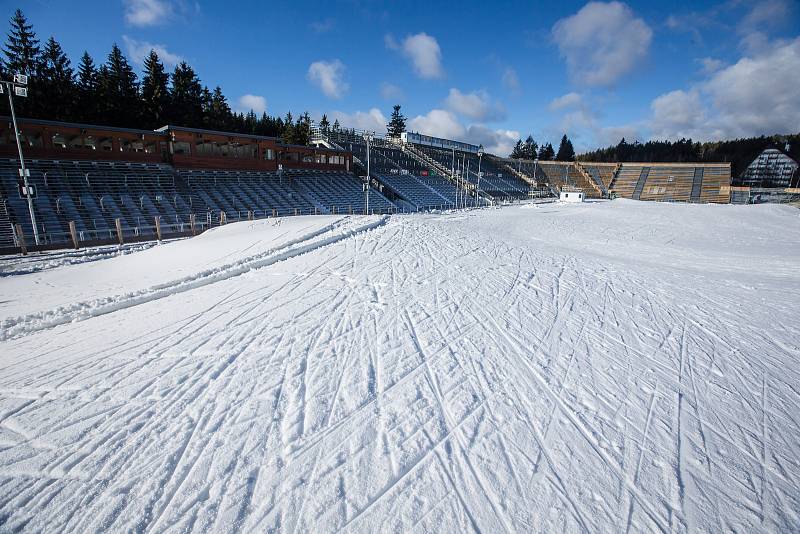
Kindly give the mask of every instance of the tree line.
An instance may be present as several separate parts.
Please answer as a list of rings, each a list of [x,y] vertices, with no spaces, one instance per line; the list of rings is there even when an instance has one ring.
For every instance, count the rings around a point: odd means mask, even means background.
[[[777,148],[796,160],[800,160],[800,134],[781,136],[777,135],[735,139],[726,141],[696,142],[691,139],[681,139],[676,141],[656,140],[640,143],[636,141],[629,143],[624,138],[616,145],[581,154],[578,159],[584,161],[609,162],[667,162],[708,163],[731,162],[732,176],[737,176],[744,172],[749,164],[765,149]]]
[[[97,65],[86,51],[75,68],[57,40],[52,36],[41,46],[32,26],[19,8],[13,15],[0,63],[0,76],[6,79],[16,73],[29,75],[28,98],[15,98],[15,110],[22,117],[151,130],[168,124],[238,133],[278,137],[290,144],[309,145],[311,131],[311,118],[307,111],[295,119],[289,111],[283,118],[270,116],[265,112],[259,116],[252,110],[246,113],[233,111],[221,88],[210,89],[202,83],[194,69],[185,61],[180,62],[170,74],[154,49],[144,59],[141,80],[117,44],[113,44],[104,64]],[[0,113],[10,113],[6,99],[0,99]]]
[[[574,161],[576,156],[573,145],[565,133],[560,141],[559,148],[556,153],[551,143],[543,143],[540,147],[530,134],[523,143],[521,139],[517,141],[509,157],[513,159],[526,159],[531,160],[536,159],[543,160]]]

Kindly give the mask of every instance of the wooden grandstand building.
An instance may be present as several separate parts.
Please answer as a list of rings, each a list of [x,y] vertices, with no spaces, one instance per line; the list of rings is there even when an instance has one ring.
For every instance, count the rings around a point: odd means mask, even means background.
[[[171,126],[165,126],[154,131],[29,119],[22,119],[18,122],[22,135],[24,157],[32,159],[117,161],[167,163],[176,167],[214,169],[275,171],[280,168],[349,171],[352,165],[352,156],[349,152],[332,148],[285,145],[278,138]],[[17,157],[16,141],[10,117],[0,117],[0,157]]]

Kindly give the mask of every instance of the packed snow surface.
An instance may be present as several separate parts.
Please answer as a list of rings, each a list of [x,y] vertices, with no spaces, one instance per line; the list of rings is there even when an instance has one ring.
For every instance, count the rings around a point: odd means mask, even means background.
[[[437,214],[383,217],[304,217],[227,225],[197,237],[85,263],[36,266],[36,259],[0,277],[0,529],[51,532],[137,531],[444,532],[799,530],[800,515],[800,210],[779,206],[670,205],[619,200],[578,205],[553,204]]]

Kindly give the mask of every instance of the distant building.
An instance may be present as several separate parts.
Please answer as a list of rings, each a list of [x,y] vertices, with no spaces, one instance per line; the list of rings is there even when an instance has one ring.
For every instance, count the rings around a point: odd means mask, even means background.
[[[752,162],[742,174],[739,180],[740,184],[744,186],[763,188],[788,188],[797,186],[799,164],[793,159],[777,149],[766,149]]]

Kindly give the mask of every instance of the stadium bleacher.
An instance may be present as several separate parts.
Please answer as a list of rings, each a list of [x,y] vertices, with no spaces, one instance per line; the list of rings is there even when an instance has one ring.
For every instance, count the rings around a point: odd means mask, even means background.
[[[726,203],[730,202],[730,190],[731,172],[729,164],[673,163],[622,163],[609,186],[610,193],[618,197],[654,201],[661,201]],[[589,167],[593,164],[582,164]]]
[[[89,161],[31,160],[26,163],[30,173],[29,183],[36,187],[35,213],[42,242],[48,244],[66,243],[70,241],[69,221],[74,221],[81,242],[116,238],[116,219],[120,219],[125,235],[145,236],[155,234],[155,216],[164,225],[174,229],[188,227],[191,213],[205,221],[218,222],[223,211],[228,221],[246,219],[251,211],[257,217],[301,215],[320,213],[363,213],[364,197],[361,181],[351,173],[330,171],[292,170],[281,173],[213,170],[176,170],[165,164]],[[0,247],[13,245],[12,221],[20,224],[26,236],[33,234],[27,203],[18,193],[18,160],[4,158],[0,163]],[[397,207],[375,189],[371,189],[369,210],[375,213],[393,212]]]

